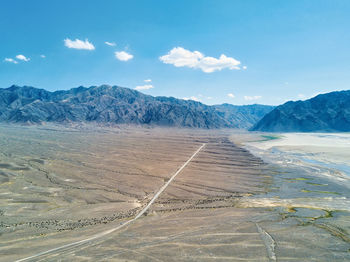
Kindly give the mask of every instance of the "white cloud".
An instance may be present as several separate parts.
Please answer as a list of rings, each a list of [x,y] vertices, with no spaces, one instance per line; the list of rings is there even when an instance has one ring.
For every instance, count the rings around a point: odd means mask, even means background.
[[[148,83],[153,81],[150,79],[146,79],[145,78],[144,82]]]
[[[172,64],[177,67],[181,67],[185,66],[189,67],[194,68],[198,65],[199,61],[204,57],[200,52],[196,51],[192,52],[181,47],[175,47],[166,55],[160,57],[161,61],[167,64]]]
[[[219,71],[226,68],[232,70],[239,70],[241,62],[231,57],[227,57],[227,56],[223,54],[218,58],[211,57],[207,57],[198,51],[190,51],[185,49],[181,47],[176,47],[171,50],[165,55],[159,58],[162,62],[167,64],[171,64],[177,67],[188,67],[192,68],[199,69],[206,73],[211,73],[215,71]]]
[[[247,69],[247,66],[243,66],[242,69],[245,70]]]
[[[235,96],[235,95],[231,93],[230,93],[226,95],[229,97],[232,98],[236,97]]]
[[[153,85],[144,85],[142,86],[137,86],[136,85],[135,90],[146,90],[154,88]]]
[[[192,97],[185,97],[182,99],[187,100],[191,100],[199,102],[200,100],[200,99],[194,96],[190,96]]]
[[[130,54],[124,51],[119,51],[121,52],[115,52],[115,54],[116,58],[120,60],[121,61],[127,61],[133,58],[133,55]]]
[[[46,56],[42,54],[42,55],[39,56],[42,58],[46,58]]]
[[[15,60],[11,58],[6,58],[5,57],[4,62],[7,62],[16,64],[19,63]]]
[[[209,97],[211,96],[207,97],[208,100],[210,100],[214,97]]]
[[[105,44],[109,46],[116,46],[116,43],[112,42],[110,42],[106,41]]]
[[[202,71],[207,73],[211,73],[215,71],[219,71],[223,69],[227,68],[231,70],[237,70],[241,69],[237,66],[241,63],[233,58],[229,57],[228,57],[222,54],[219,59],[218,59],[211,57],[205,57],[201,59],[198,66]]]
[[[257,100],[262,98],[262,96],[244,96],[244,98],[246,101],[250,101]]]
[[[15,57],[19,60],[26,61],[26,62],[30,60],[30,58],[28,58],[21,54],[20,54]]]
[[[75,39],[74,41],[68,38],[64,39],[64,41],[65,47],[76,49],[93,50],[95,49],[94,45],[87,40],[89,39],[85,39],[85,41],[79,40],[80,39]]]
[[[303,100],[311,99],[312,98],[318,95],[323,94],[322,92],[317,92],[310,95],[300,94],[297,95],[298,99]]]

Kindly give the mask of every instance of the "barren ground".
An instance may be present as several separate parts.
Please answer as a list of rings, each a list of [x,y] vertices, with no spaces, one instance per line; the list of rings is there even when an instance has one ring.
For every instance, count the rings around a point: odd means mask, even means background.
[[[27,127],[10,125],[0,127],[0,261],[13,261],[86,238],[114,227],[133,218],[150,200],[153,196],[202,144],[207,144],[193,159],[158,198],[145,215],[126,227],[93,241],[38,257],[32,261],[212,261],[346,261],[350,258],[348,232],[340,234],[318,227],[301,225],[299,219],[284,214],[296,212],[287,208],[251,207],[245,205],[251,196],[261,196],[275,189],[274,177],[281,172],[278,167],[265,164],[246,150],[239,147],[228,139],[233,130],[199,130],[127,127],[100,128],[89,126],[71,128],[55,126]],[[314,216],[323,218],[323,211],[316,210]]]

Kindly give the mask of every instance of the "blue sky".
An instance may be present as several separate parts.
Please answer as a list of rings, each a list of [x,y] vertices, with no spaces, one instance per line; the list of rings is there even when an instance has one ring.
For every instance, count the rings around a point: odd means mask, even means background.
[[[3,0],[0,9],[0,87],[5,88],[13,84],[33,86],[49,90],[68,89],[82,85],[86,86],[106,84],[143,89],[146,94],[198,99],[207,104],[229,103],[236,104],[279,104],[289,100],[304,99],[319,93],[349,89],[350,71],[350,1],[296,0],[284,1],[260,0],[170,1],[63,1],[33,1]]]

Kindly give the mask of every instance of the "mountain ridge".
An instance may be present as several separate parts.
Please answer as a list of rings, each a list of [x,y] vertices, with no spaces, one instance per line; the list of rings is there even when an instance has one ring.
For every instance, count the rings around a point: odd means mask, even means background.
[[[303,101],[289,101],[284,104],[277,107],[267,114],[249,130],[256,131],[281,132],[346,132],[350,131],[350,90],[342,90],[318,95],[310,99]]]
[[[125,124],[138,124],[204,128],[249,128],[274,107],[262,105],[236,106],[227,104],[210,106],[193,100],[184,100],[165,96],[154,97],[129,88],[106,85],[86,87],[81,86],[67,90],[48,91],[29,86],[20,86],[12,85],[11,87],[0,89],[0,122],[8,122],[38,124],[46,122],[91,122]]]

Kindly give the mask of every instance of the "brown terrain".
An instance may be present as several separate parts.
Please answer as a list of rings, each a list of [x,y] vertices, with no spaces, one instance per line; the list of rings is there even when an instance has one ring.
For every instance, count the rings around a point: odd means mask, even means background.
[[[349,242],[347,234],[339,234],[325,230],[320,227],[301,226],[297,219],[285,215],[296,210],[265,207],[245,207],[240,203],[247,202],[252,197],[266,194],[275,188],[274,177],[279,171],[277,167],[268,165],[228,139],[233,130],[203,130],[129,127],[125,126],[102,128],[89,126],[77,127],[45,126],[29,127],[9,125],[0,127],[0,261],[215,261],[349,261]],[[193,156],[190,160],[144,213],[135,219],[162,187]]]

